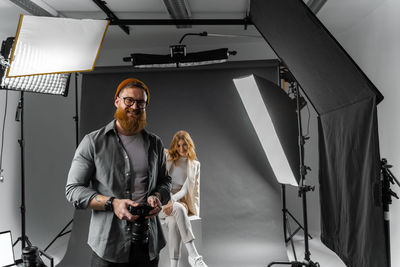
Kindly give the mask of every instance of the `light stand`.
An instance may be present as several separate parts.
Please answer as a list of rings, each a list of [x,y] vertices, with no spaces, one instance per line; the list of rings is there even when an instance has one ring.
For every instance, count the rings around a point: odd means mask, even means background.
[[[283,227],[285,244],[290,243],[292,250],[294,258],[297,262],[297,257],[294,245],[293,238],[300,230],[304,230],[304,228],[298,220],[291,213],[287,208],[286,205],[286,186],[285,184],[281,184],[282,205],[283,221]],[[292,232],[290,223],[289,218],[290,217],[297,225],[297,229]],[[311,240],[313,238],[312,237],[309,233],[308,236]]]
[[[0,80],[1,82],[0,89],[20,91],[20,99],[18,103],[15,119],[16,121],[20,122],[20,138],[18,142],[20,146],[21,162],[21,204],[20,208],[21,216],[21,235],[13,244],[14,247],[21,240],[21,252],[30,247],[32,247],[32,244],[26,234],[26,217],[25,194],[25,151],[24,128],[24,91],[39,93],[43,93],[58,94],[66,96],[69,83],[69,78],[70,74],[53,74],[21,77],[7,78],[5,74],[9,65],[7,60],[6,63],[1,65],[5,68],[0,69]],[[9,57],[12,46],[14,42],[14,38],[11,37],[2,43],[1,54],[4,59]],[[50,262],[50,266],[54,266],[54,259],[43,251],[39,249],[39,253],[47,258]],[[22,259],[15,261],[18,263],[22,262]]]
[[[21,95],[17,110],[16,120],[21,122],[21,138],[19,142],[21,150],[21,235],[14,244],[14,246],[21,240],[22,251],[25,255],[26,244],[31,247],[31,243],[26,235],[25,204],[25,177],[23,117],[24,99],[24,91],[39,93],[60,95],[67,96],[70,76],[70,72],[87,71],[93,70],[103,40],[109,23],[107,20],[85,20],[21,15],[14,43],[14,38],[9,38],[2,43],[0,63],[5,68],[0,70],[0,89],[21,91]],[[53,267],[53,259],[47,256],[42,250],[38,252],[50,259]],[[86,33],[83,37],[82,32]],[[29,254],[31,251],[26,250]]]
[[[292,82],[291,85],[295,92],[297,110],[296,108],[297,116],[298,130],[299,136],[298,134],[299,156],[300,164],[299,168],[300,174],[299,195],[302,199],[303,214],[304,236],[305,250],[304,254],[305,254],[303,263],[299,261],[285,262],[271,262],[267,267],[278,264],[283,265],[290,265],[293,267],[303,267],[301,266],[310,267],[320,267],[319,263],[311,261],[310,255],[311,255],[309,248],[309,235],[308,231],[307,208],[307,192],[315,190],[313,186],[306,185],[305,180],[305,176],[310,168],[304,165],[304,148],[305,140],[309,138],[303,136],[302,131],[301,113],[300,102],[300,96],[299,87],[297,82]]]
[[[14,247],[21,240],[21,251],[23,251],[27,243],[29,247],[32,247],[32,244],[26,234],[26,219],[25,214],[26,210],[25,201],[25,153],[24,146],[25,148],[24,137],[24,97],[24,93],[22,90],[20,93],[20,99],[18,103],[17,108],[15,120],[20,122],[20,138],[18,142],[20,146],[21,164],[21,204],[20,208],[21,214],[21,236],[17,238],[13,245]],[[51,267],[55,266],[54,265],[54,259],[43,251],[39,249],[40,254],[44,256],[50,260]]]
[[[384,222],[385,234],[386,248],[388,263],[388,267],[391,267],[391,258],[390,235],[390,216],[389,205],[392,204],[392,197],[399,198],[395,192],[390,189],[390,184],[397,184],[400,188],[400,183],[392,173],[389,169],[393,166],[387,164],[387,161],[384,157],[381,161],[381,166],[382,198],[384,214]]]
[[[23,115],[24,94],[21,90],[20,95],[20,99],[18,103],[17,108],[15,120],[20,122],[20,138],[18,142],[20,146],[21,168],[21,204],[20,208],[21,216],[21,237],[18,238],[13,245],[14,247],[21,240],[21,252],[25,246],[26,242],[29,246],[33,246],[26,235],[26,223],[25,214],[26,210],[25,203],[25,180],[24,147],[24,138]]]
[[[75,123],[75,134],[76,148],[78,147],[79,143],[79,112],[78,103],[79,105],[78,96],[78,73],[75,73],[75,116],[73,116],[73,119]],[[73,219],[71,219],[64,227],[52,240],[46,247],[43,251],[47,251],[56,240],[61,237],[71,232],[71,230],[66,231],[67,228],[73,223]]]
[[[301,224],[289,211],[286,206],[286,184],[281,184],[282,205],[283,205],[282,209],[283,215],[283,229],[284,233],[285,245],[287,245],[289,241],[290,243],[295,261],[297,261],[297,257],[294,245],[293,238],[297,233],[298,231],[303,230],[304,232],[304,228]],[[293,85],[294,78],[288,69],[282,64],[279,71],[280,75],[280,85],[283,89],[285,81],[289,81],[289,84]],[[296,106],[296,110],[301,110],[306,104],[304,98],[300,96],[300,103],[298,108],[297,101],[297,97],[294,98]],[[297,228],[292,233],[290,225],[289,217],[297,224]],[[312,236],[308,234],[309,238],[312,239]],[[283,88],[282,86],[283,81]],[[296,118],[297,120],[297,115]],[[289,233],[289,238],[288,236]]]

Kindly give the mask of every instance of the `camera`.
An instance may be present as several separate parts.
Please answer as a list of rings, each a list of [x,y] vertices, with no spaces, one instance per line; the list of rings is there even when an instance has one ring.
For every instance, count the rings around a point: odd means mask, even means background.
[[[144,217],[145,216],[149,215],[149,213],[153,208],[148,204],[141,204],[137,207],[131,206],[128,207],[128,211],[133,215],[139,215]]]
[[[153,209],[150,205],[146,204],[142,204],[136,207],[132,206],[128,206],[128,211],[133,215],[139,215],[139,218],[138,218],[133,222],[131,224],[132,233],[131,240],[132,243],[139,244],[148,243],[149,237],[149,220],[144,217],[150,214],[148,213]]]

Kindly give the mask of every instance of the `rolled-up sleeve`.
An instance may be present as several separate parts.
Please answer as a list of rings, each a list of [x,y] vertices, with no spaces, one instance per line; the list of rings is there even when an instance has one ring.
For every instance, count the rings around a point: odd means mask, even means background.
[[[90,182],[95,172],[94,157],[94,147],[91,139],[89,135],[86,135],[81,142],[76,151],[69,171],[68,176],[65,192],[67,200],[73,204],[75,208],[81,209],[85,209],[88,207],[90,200],[98,193],[90,187]]]

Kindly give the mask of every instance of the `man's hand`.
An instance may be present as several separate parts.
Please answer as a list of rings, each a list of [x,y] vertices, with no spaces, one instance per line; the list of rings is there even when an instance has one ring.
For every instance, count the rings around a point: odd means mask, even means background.
[[[173,204],[171,200],[168,203],[162,207],[163,212],[167,215],[170,216],[173,208]]]
[[[153,208],[149,213],[149,215],[145,217],[146,219],[150,218],[154,216],[157,216],[161,210],[162,205],[161,202],[158,197],[154,196],[156,195],[152,195],[147,198],[147,200],[148,204]]]
[[[115,215],[121,220],[126,220],[132,222],[138,218],[139,218],[139,215],[132,215],[128,210],[129,205],[136,207],[140,205],[139,204],[129,199],[114,199],[112,203],[113,205],[113,210]]]

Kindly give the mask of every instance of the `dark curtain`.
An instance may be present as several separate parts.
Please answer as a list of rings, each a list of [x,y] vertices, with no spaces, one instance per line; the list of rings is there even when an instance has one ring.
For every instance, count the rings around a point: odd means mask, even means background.
[[[383,209],[374,205],[374,187],[379,176],[380,166],[379,148],[377,126],[377,115],[375,98],[370,98],[341,109],[319,116],[319,149],[320,171],[319,177],[320,181],[321,229],[321,239],[327,246],[338,254],[347,266],[387,266],[383,228]]]
[[[268,43],[288,68],[298,82],[319,116],[320,190],[322,241],[342,258],[347,265],[353,267],[383,267],[387,265],[383,217],[383,209],[373,205],[382,200],[373,198],[373,188],[379,179],[379,154],[376,112],[376,106],[384,97],[302,0],[251,0],[250,18]]]

